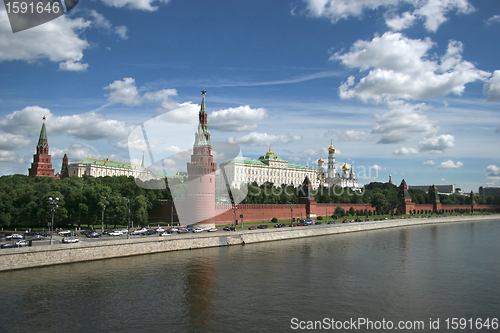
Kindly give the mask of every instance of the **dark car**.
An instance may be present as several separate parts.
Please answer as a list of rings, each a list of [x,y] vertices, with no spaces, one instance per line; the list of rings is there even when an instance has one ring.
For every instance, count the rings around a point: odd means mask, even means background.
[[[156,231],[154,229],[150,229],[143,233],[143,235],[151,235],[156,234]]]
[[[223,228],[223,230],[228,231],[234,231],[235,229],[235,227],[233,226],[227,226]]]
[[[4,243],[6,244],[2,244],[0,247],[3,248],[7,248],[22,247],[22,245],[18,245],[14,243]]]
[[[95,232],[93,232],[89,234],[87,234],[87,237],[90,238],[97,238],[101,237],[101,234],[97,232],[93,231]]]
[[[189,233],[190,231],[186,229],[179,229],[177,232],[180,234],[185,233]]]
[[[268,227],[268,225],[259,225],[258,228],[261,229],[267,229]]]
[[[28,239],[30,240],[44,240],[45,238],[45,237],[39,234],[37,234],[32,237]]]
[[[42,231],[37,234],[43,237],[50,237],[50,233],[43,231]]]
[[[335,224],[335,222],[333,221],[328,221],[327,225],[328,224]]]
[[[276,228],[280,228],[285,227],[285,224],[283,223],[279,223],[273,226]]]
[[[315,224],[318,225],[322,224],[322,222],[320,221],[316,221]]]

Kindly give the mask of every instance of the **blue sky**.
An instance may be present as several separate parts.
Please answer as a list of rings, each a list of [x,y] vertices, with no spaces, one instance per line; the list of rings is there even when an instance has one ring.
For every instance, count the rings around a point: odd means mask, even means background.
[[[266,152],[270,143],[275,153],[292,162],[315,166],[319,156],[326,158],[331,139],[337,150],[337,162],[353,164],[360,182],[387,181],[389,173],[398,184],[403,176],[409,185],[453,184],[467,191],[483,186],[500,186],[500,117],[498,113],[500,104],[500,2],[463,0],[372,0],[221,1],[177,0],[164,1],[138,0],[97,0],[81,2],[68,14],[40,26],[12,34],[4,6],[0,4],[0,174],[28,173],[44,114],[48,117],[46,123],[53,163],[58,173],[64,151],[74,162],[88,157],[140,162],[137,154],[129,154],[129,150],[143,151],[130,134],[141,124],[162,118],[164,131],[152,133],[149,139],[159,152],[167,155],[189,149],[194,139],[192,132],[187,131],[183,146],[174,143],[171,130],[196,123],[202,88],[207,90],[206,100],[213,142],[232,142],[239,145],[243,156],[256,158]]]

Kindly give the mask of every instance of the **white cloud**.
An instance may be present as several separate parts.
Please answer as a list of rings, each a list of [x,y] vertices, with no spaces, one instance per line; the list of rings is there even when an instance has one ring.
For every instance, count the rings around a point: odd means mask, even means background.
[[[388,170],[384,167],[382,167],[376,164],[374,164],[374,165],[370,167],[370,168],[374,170],[379,171]]]
[[[449,161],[442,162],[438,167],[438,168],[443,169],[457,169],[462,167],[463,165],[463,163],[461,162],[455,162],[451,160],[447,160]]]
[[[455,146],[455,137],[452,135],[447,134],[426,138],[421,141],[418,146],[420,152],[431,153],[440,153],[444,150]]]
[[[128,77],[130,78],[125,78],[121,81],[116,79],[113,83],[102,89],[111,90],[108,96],[108,101],[117,103],[121,103],[128,106],[137,106],[142,104],[142,99],[138,92],[137,88],[135,84],[135,79]]]
[[[365,131],[352,129],[350,130],[340,130],[336,131],[338,136],[341,141],[354,141],[361,140],[362,138],[366,133]]]
[[[110,21],[106,19],[103,15],[94,10],[91,10],[90,13],[93,19],[93,25],[101,30],[103,30],[107,32],[108,33],[113,33],[117,34],[120,38],[125,40],[129,38],[128,37],[126,33],[128,29],[124,26],[120,26],[114,27],[113,26]]]
[[[0,150],[0,162],[10,162],[19,163],[20,161],[20,160],[16,153],[12,151],[6,150]]]
[[[228,140],[229,143],[244,144],[250,146],[268,146],[274,143],[282,143],[286,144],[294,141],[298,141],[302,140],[302,137],[298,135],[283,134],[279,135],[271,135],[264,133],[253,132],[240,138],[233,137],[229,137]]]
[[[212,112],[208,118],[208,123],[210,128],[226,132],[248,131],[255,130],[259,122],[264,119],[269,117],[266,109],[262,108],[252,109],[250,106],[246,105],[233,108]]]
[[[48,135],[54,135],[67,134],[79,138],[89,140],[99,140],[103,139],[112,140],[124,138],[129,134],[133,127],[123,122],[106,118],[100,114],[90,113],[79,114],[59,117],[52,114],[50,110],[36,106],[28,106],[22,110],[7,114],[4,119],[0,120],[0,127],[4,132],[11,133],[24,133],[28,135],[38,134],[40,130],[42,121],[42,116],[47,116],[46,126]]]
[[[411,155],[418,154],[418,149],[414,148],[401,147],[401,148],[397,149],[392,153],[395,155]]]
[[[500,167],[499,167],[495,165],[488,165],[486,169],[486,175],[487,177],[491,177],[500,176]]]
[[[80,71],[86,69],[86,64],[81,63],[83,56],[83,50],[89,47],[89,43],[79,35],[92,23],[81,18],[71,19],[66,14],[56,19],[30,29],[13,34],[3,5],[0,11],[0,61],[22,60],[32,63],[39,60],[44,59],[54,62],[60,62],[60,69],[65,70],[73,70]]]
[[[495,70],[492,77],[486,82],[483,88],[483,94],[487,95],[487,100],[490,101],[495,101],[500,100],[500,70]]]
[[[399,143],[407,141],[417,136],[425,136],[430,135],[436,132],[438,128],[434,126],[433,122],[429,120],[427,116],[421,113],[423,111],[428,109],[427,105],[422,103],[423,104],[414,105],[406,103],[402,101],[392,101],[387,104],[392,110],[382,115],[375,115],[376,121],[371,134],[382,135],[378,143],[388,144],[393,143]]]
[[[435,165],[436,164],[433,160],[429,160],[427,161],[426,161],[422,164],[427,165]]]
[[[161,115],[161,120],[166,122],[177,123],[182,123],[186,124],[193,123],[198,123],[198,115],[200,108],[200,106],[196,104],[192,104],[191,102],[184,102],[186,103],[177,104],[177,108],[173,110],[167,112]]]
[[[136,9],[150,11],[154,11],[158,9],[159,8],[151,4],[158,1],[154,0],[102,0],[106,5],[119,8],[124,7],[131,9]],[[161,0],[157,2],[164,3],[167,3],[171,0]]]
[[[356,84],[353,75],[339,87],[339,94],[341,98],[357,98],[364,102],[371,101],[378,103],[385,100],[403,99],[408,100],[429,98],[446,95],[450,93],[461,95],[465,88],[465,84],[479,80],[486,80],[491,74],[476,69],[472,63],[462,60],[461,54],[463,47],[461,43],[456,41],[449,41],[447,52],[438,61],[430,60],[429,50],[435,45],[428,37],[424,40],[407,38],[400,33],[388,32],[381,36],[376,36],[370,41],[357,40],[347,53],[338,52],[331,56],[330,60],[339,61],[348,68],[358,68],[363,71],[369,70],[368,75],[364,77]]]
[[[486,24],[490,25],[496,23],[500,23],[500,15],[494,15],[486,21]]]
[[[30,140],[24,136],[8,133],[0,133],[0,150],[13,150],[25,147],[30,144],[31,140]]]
[[[385,15],[386,24],[393,29],[398,30],[404,29],[410,27],[417,19],[425,21],[424,26],[429,31],[436,32],[440,25],[447,20],[446,15],[451,12],[455,11],[460,14],[469,14],[475,10],[473,6],[469,4],[467,0],[429,0],[425,1],[411,0],[307,0],[303,0],[306,4],[306,13],[313,17],[322,17],[330,19],[334,23],[341,19],[347,19],[350,17],[362,17],[365,11],[380,9],[388,9]],[[401,8],[407,8],[411,7],[415,10],[411,13],[407,11],[399,15],[397,11]]]

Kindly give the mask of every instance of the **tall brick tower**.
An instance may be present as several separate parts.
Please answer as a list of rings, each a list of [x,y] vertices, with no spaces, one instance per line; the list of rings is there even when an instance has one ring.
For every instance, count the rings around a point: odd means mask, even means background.
[[[54,177],[54,170],[51,163],[51,157],[49,154],[49,149],[46,131],[45,122],[46,118],[47,117],[43,116],[43,122],[36,150],[36,153],[33,158],[33,162],[28,170],[31,177],[37,176]]]
[[[68,168],[69,164],[69,160],[66,153],[65,152],[62,162],[61,171],[60,175],[60,179],[63,179],[69,177],[69,172]]]
[[[435,213],[441,210],[442,206],[440,202],[438,191],[438,188],[434,185],[433,185],[429,187],[428,191],[429,199],[429,203],[433,205],[433,212]]]
[[[211,149],[210,136],[207,125],[207,114],[205,106],[205,99],[206,91],[202,90],[203,97],[201,107],[199,114],[199,123],[197,132],[195,134],[195,140],[191,157],[191,162],[187,164],[188,178],[187,211],[188,220],[187,223],[193,225],[201,225],[204,227],[214,227],[215,197],[215,179],[216,165],[213,161]]]
[[[407,185],[404,179],[403,179],[399,187],[399,191],[397,196],[401,206],[403,214],[410,214],[415,208],[415,202],[414,204],[409,193]]]

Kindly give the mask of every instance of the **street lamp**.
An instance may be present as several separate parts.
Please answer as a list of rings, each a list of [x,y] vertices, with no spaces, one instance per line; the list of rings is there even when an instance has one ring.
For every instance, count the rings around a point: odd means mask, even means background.
[[[292,226],[293,223],[293,206],[289,207],[291,208],[291,221],[290,222]]]
[[[128,218],[127,235],[127,239],[130,239],[130,199],[125,197],[123,197],[124,199],[128,201]]]
[[[234,227],[236,230],[237,220],[236,212],[237,210],[237,206],[234,206],[233,209],[234,209],[235,223]]]
[[[54,198],[50,197],[49,198],[49,205],[52,207],[50,208],[52,215],[52,221],[50,227],[50,245],[53,245],[53,238],[52,233],[53,235],[54,216],[55,212],[58,207],[58,204],[59,198],[52,199]]]
[[[104,230],[104,212],[106,208],[106,206],[107,205],[103,204],[102,209],[102,226],[101,231],[103,234]],[[106,199],[106,198],[107,197],[103,198]]]

